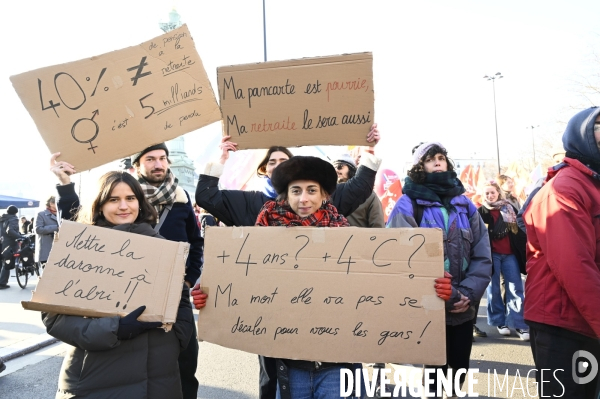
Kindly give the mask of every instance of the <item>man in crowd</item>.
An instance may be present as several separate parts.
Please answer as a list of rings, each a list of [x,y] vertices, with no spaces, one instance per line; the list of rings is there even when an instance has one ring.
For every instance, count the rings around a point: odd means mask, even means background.
[[[20,233],[23,234],[27,234],[29,231],[29,227],[31,222],[25,217],[23,215],[20,220]]]
[[[0,217],[0,225],[2,241],[2,257],[7,256],[11,256],[13,251],[18,249],[17,239],[22,237],[19,231],[19,220],[17,216],[18,208],[12,205],[7,208],[7,213]],[[9,266],[2,260],[2,269],[0,273],[0,289],[6,289],[11,287],[7,284],[10,276]]]
[[[598,364],[600,357],[600,289],[600,108],[594,107],[577,113],[569,122],[562,139],[566,155],[563,162],[551,168],[545,184],[533,198],[524,216],[528,239],[527,256],[527,283],[525,287],[525,319],[530,327],[532,351],[538,375],[537,379],[546,397],[584,398],[597,398]],[[551,370],[545,377],[542,373],[542,369]],[[586,363],[588,373],[582,376]]]
[[[178,185],[178,181],[170,169],[169,151],[166,144],[162,143],[146,148],[141,152],[131,156],[131,164],[134,168],[148,200],[156,209],[159,216],[158,233],[167,240],[190,243],[190,248],[186,264],[185,284],[192,288],[200,276],[202,265],[203,243],[189,195],[183,188]],[[195,374],[197,368],[198,348],[197,335],[194,331],[186,350],[182,351],[179,357],[179,366],[184,399],[196,398],[199,384]]]

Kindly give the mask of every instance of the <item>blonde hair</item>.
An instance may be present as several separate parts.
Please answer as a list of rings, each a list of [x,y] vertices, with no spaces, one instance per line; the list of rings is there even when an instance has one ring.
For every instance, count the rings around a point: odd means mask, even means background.
[[[484,183],[482,196],[485,198],[485,187],[491,187],[495,188],[498,194],[498,199],[505,199],[505,196],[503,190],[501,189],[499,184],[494,180],[489,180]]]

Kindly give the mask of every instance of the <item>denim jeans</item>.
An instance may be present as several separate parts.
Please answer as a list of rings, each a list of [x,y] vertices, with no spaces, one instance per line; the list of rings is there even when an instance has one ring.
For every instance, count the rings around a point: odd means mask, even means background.
[[[315,371],[310,371],[289,367],[288,369],[290,389],[292,399],[324,399],[341,398],[340,393],[340,371],[341,367],[330,367]],[[276,399],[281,399],[278,383],[277,390],[277,394]]]
[[[488,324],[492,326],[507,326],[516,329],[521,329],[528,330],[528,326],[525,324],[523,316],[524,308],[523,309],[524,300],[523,285],[518,263],[515,255],[511,255],[500,254],[492,252],[493,268],[493,272],[491,282],[487,289],[487,312]],[[500,283],[500,273],[504,278],[506,298],[506,305],[504,302],[501,294]]]

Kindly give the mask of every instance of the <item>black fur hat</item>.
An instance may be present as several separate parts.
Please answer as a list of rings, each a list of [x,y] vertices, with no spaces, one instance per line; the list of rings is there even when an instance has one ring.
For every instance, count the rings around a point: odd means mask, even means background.
[[[295,156],[276,167],[272,174],[271,182],[277,193],[281,194],[287,191],[289,183],[298,180],[310,180],[318,182],[322,188],[328,195],[332,195],[336,188],[337,184],[337,174],[333,166],[328,162],[317,157],[307,156]]]

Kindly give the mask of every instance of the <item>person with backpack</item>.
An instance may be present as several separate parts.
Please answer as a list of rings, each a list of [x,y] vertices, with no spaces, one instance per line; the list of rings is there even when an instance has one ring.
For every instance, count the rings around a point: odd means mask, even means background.
[[[436,289],[447,284],[449,291],[446,297],[446,348],[447,364],[442,366],[424,366],[429,369],[440,369],[446,374],[449,366],[455,371],[459,369],[468,370],[472,346],[473,320],[476,314],[476,308],[490,280],[492,266],[490,244],[486,228],[474,204],[463,194],[465,190],[456,173],[452,162],[447,156],[447,150],[441,143],[429,142],[418,146],[413,154],[413,166],[409,171],[403,187],[403,195],[396,204],[388,219],[387,228],[417,227],[442,229],[443,235],[445,279],[436,279]],[[438,388],[436,381],[424,387],[427,392],[437,392]],[[461,385],[464,381],[464,373],[460,379]]]
[[[524,215],[527,234],[527,268],[528,276],[525,288],[525,322],[529,325],[531,338],[530,343],[536,370],[538,385],[544,383],[544,396],[549,397],[582,398],[599,398],[600,375],[592,372],[582,375],[582,366],[593,364],[590,359],[600,360],[600,226],[600,108],[593,107],[576,113],[569,121],[561,139],[566,153],[563,162],[550,169],[545,183],[533,198]],[[553,370],[554,378],[549,378],[541,372],[545,369]]]
[[[10,276],[10,265],[3,261],[7,256],[12,256],[13,252],[18,249],[17,239],[22,237],[19,231],[19,218],[16,216],[18,212],[18,208],[11,204],[7,209],[7,213],[0,217],[0,225],[2,241],[2,270],[0,273],[0,289],[6,289],[11,287],[7,284]]]

